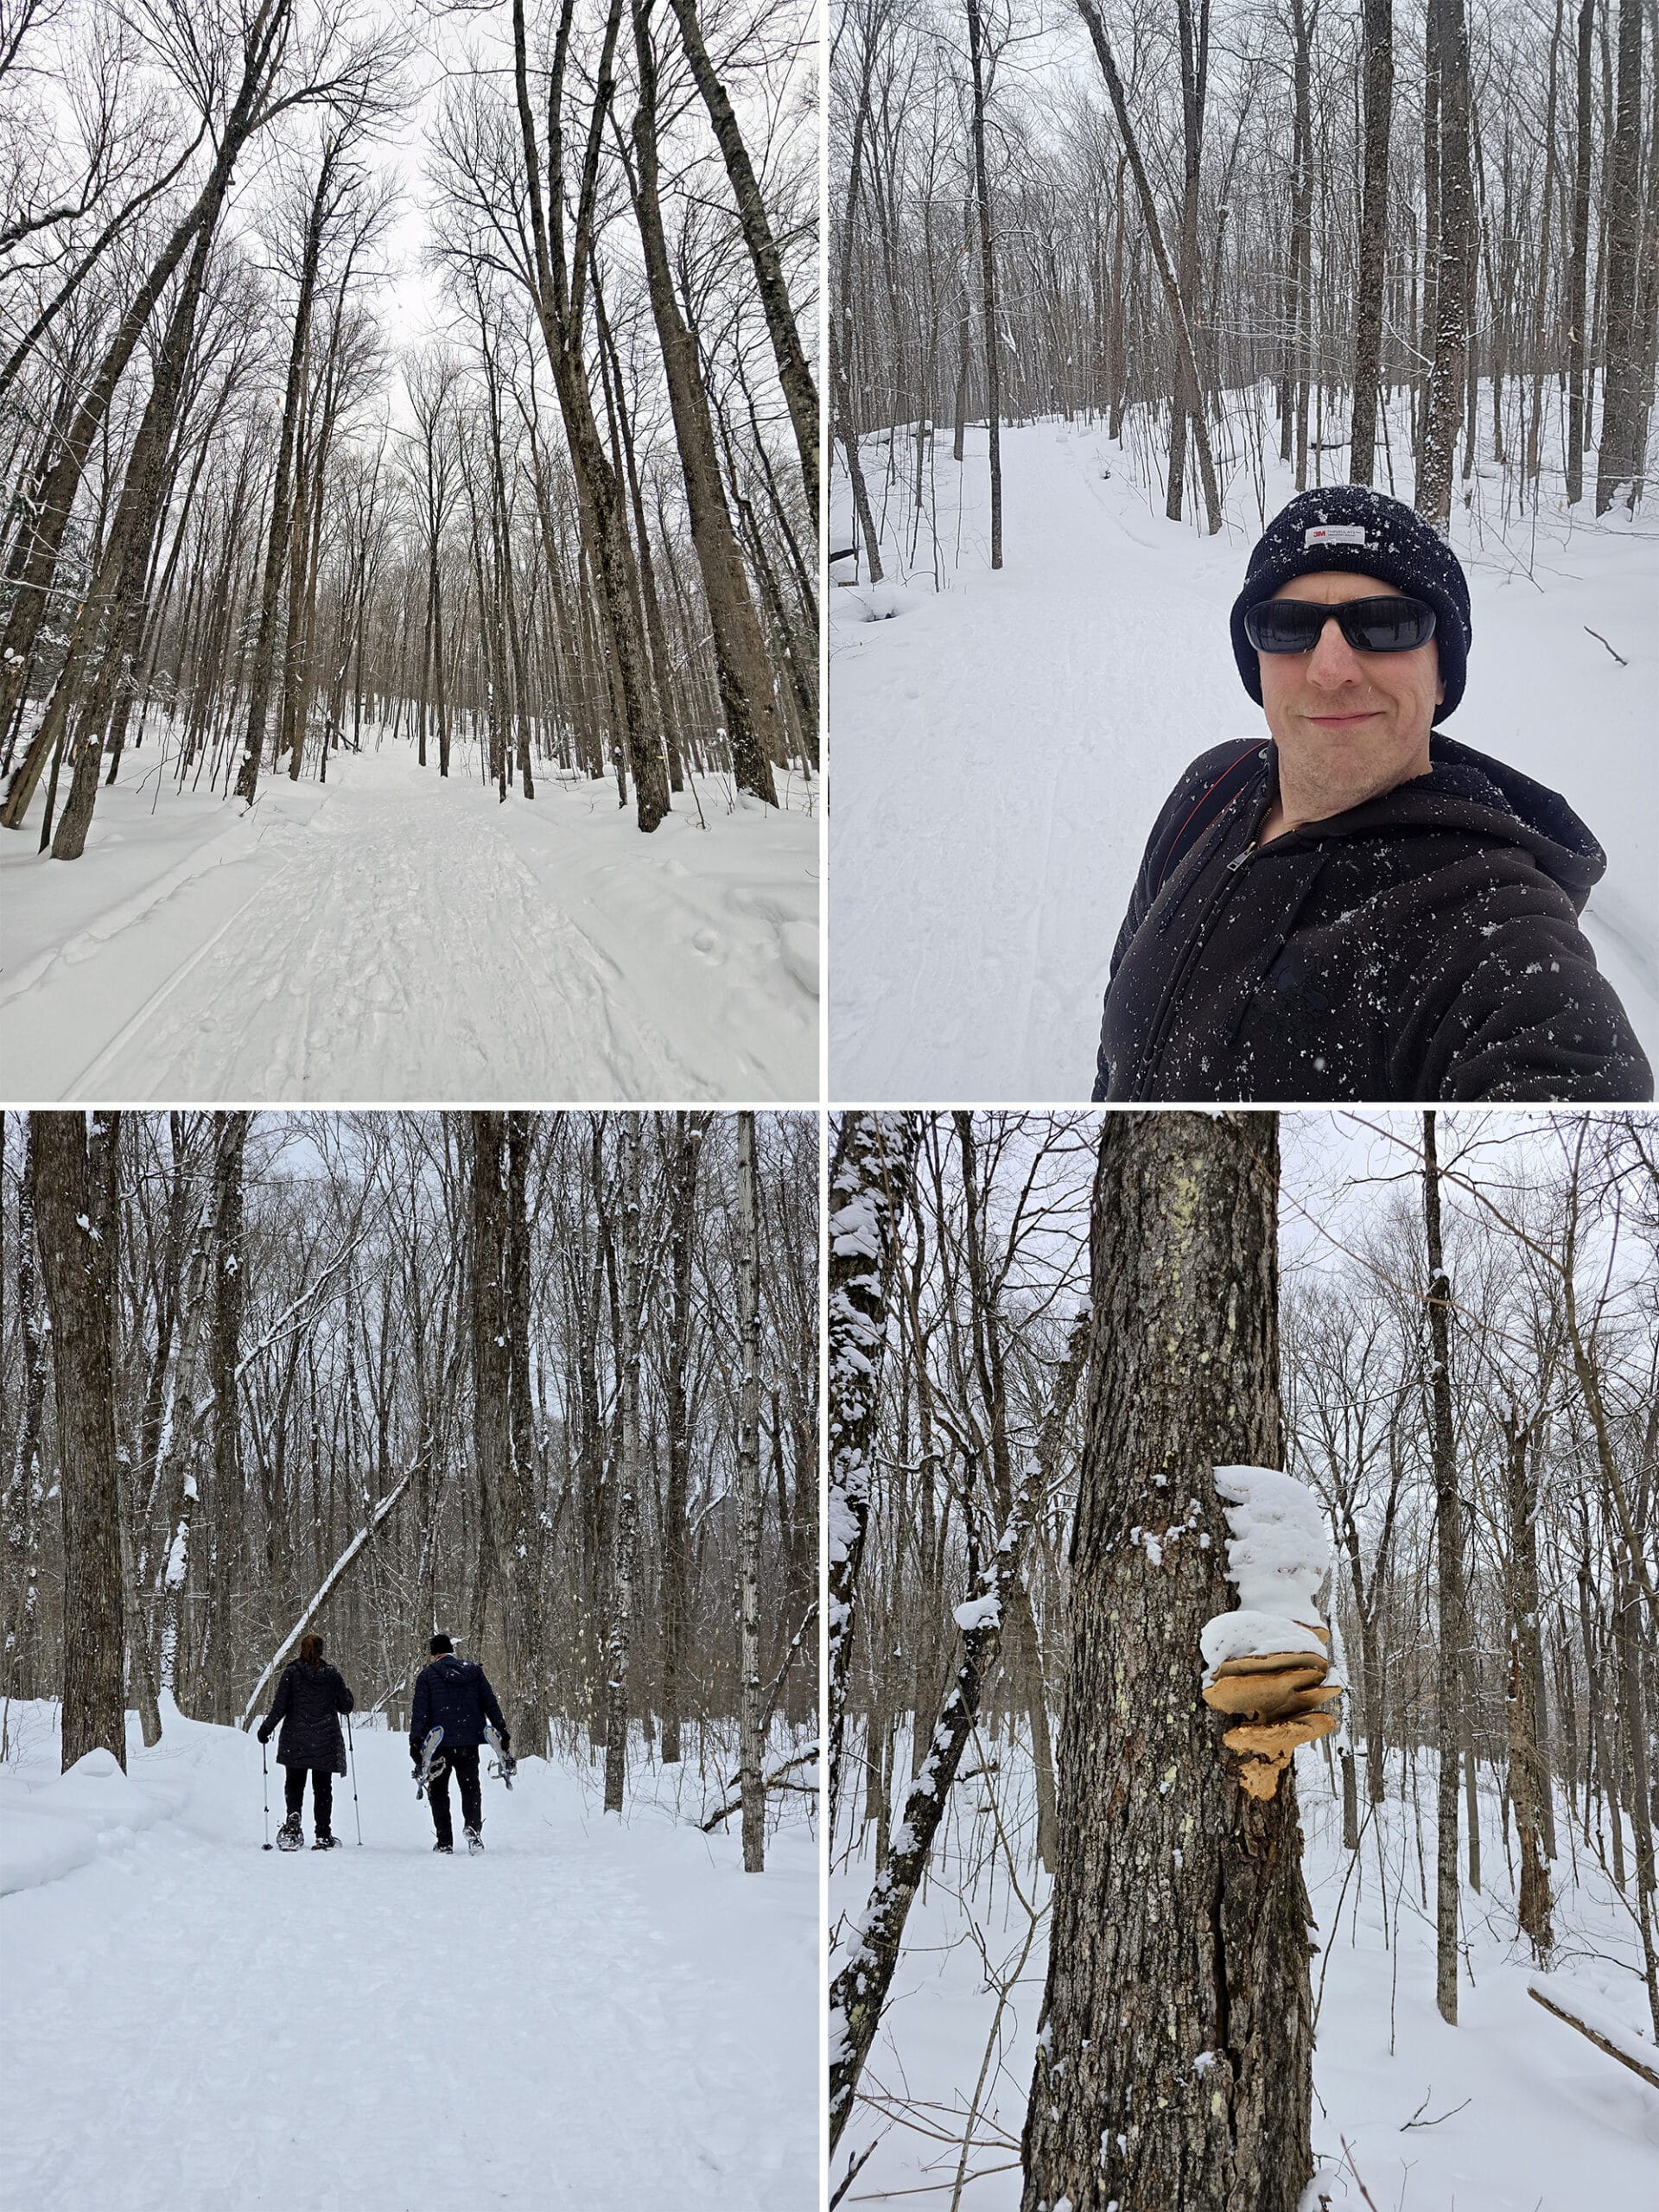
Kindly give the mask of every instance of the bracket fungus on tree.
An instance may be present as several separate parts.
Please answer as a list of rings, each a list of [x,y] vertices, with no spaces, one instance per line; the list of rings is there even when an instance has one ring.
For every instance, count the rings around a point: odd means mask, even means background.
[[[1227,1572],[1240,1597],[1236,1609],[1211,1618],[1199,1636],[1205,1669],[1202,1694],[1206,1706],[1235,1719],[1221,1740],[1237,1758],[1240,1784],[1253,1798],[1271,1799],[1297,1747],[1331,1733],[1338,1724],[1335,1706],[1344,1686],[1328,1680],[1330,1635],[1318,1611],[1317,1596],[1330,1564],[1329,1541],[1317,1501],[1303,1485],[1276,1470],[1234,1466],[1217,1468],[1215,1480],[1230,1529]]]

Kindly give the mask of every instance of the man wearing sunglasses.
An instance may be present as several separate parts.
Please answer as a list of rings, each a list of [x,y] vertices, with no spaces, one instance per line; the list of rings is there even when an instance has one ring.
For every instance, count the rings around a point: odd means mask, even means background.
[[[1112,959],[1093,1096],[1097,1100],[1646,1100],[1653,1096],[1652,1071],[1576,918],[1606,865],[1601,848],[1563,798],[1503,764],[1444,736],[1437,728],[1462,698],[1471,629],[1467,582],[1452,549],[1409,508],[1366,487],[1337,486],[1297,495],[1256,544],[1230,621],[1234,652],[1245,688],[1263,709],[1272,741],[1236,741],[1209,751],[1188,769],[1157,819]]]

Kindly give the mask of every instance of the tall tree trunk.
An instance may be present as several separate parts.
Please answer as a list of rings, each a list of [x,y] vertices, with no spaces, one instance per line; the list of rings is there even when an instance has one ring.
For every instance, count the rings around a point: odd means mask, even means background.
[[[1598,458],[1596,513],[1605,514],[1623,486],[1630,505],[1645,461],[1637,440],[1646,425],[1648,395],[1642,390],[1644,347],[1641,182],[1642,0],[1619,0],[1618,30],[1618,91],[1607,175],[1605,296],[1605,362],[1602,424]]]
[[[707,54],[695,0],[670,0],[698,90],[707,109],[727,168],[796,442],[809,516],[816,520],[819,502],[817,397],[782,273],[782,264],[734,111]]]
[[[1454,2026],[1458,2021],[1459,1815],[1458,1798],[1465,1630],[1461,1521],[1449,1368],[1451,1288],[1443,1258],[1435,1115],[1423,1116],[1425,1219],[1429,1279],[1427,1296],[1431,1336],[1430,1407],[1432,1457],[1436,1495],[1439,1634],[1437,1657],[1438,1838],[1436,1891],[1437,2005],[1443,2018]]]
[[[710,621],[717,679],[738,787],[771,805],[777,804],[772,760],[785,754],[769,662],[727,502],[696,340],[678,312],[662,218],[658,178],[657,64],[649,17],[651,0],[634,0],[633,23],[641,92],[632,133],[635,158],[634,204],[687,499],[690,523]]]
[[[1521,1861],[1518,1907],[1521,1927],[1539,1967],[1549,1967],[1554,1945],[1551,1899],[1541,1810],[1550,1781],[1539,1753],[1536,1694],[1540,1673],[1539,1599],[1535,1520],[1538,1501],[1529,1455],[1534,1429],[1516,1413],[1507,1421],[1506,1496],[1509,1546],[1510,1656],[1506,1690],[1510,1798]]]
[[[759,1621],[761,1514],[760,1465],[760,1262],[753,1113],[737,1116],[737,1199],[735,1229],[738,1286],[739,1415],[736,1458],[738,1486],[742,1833],[745,1872],[764,1871],[765,1793]]]
[[[670,1236],[671,1308],[667,1385],[668,1470],[663,1525],[661,1755],[664,1765],[680,1761],[686,1605],[687,1497],[691,1441],[686,1370],[691,1318],[693,1246],[696,1184],[708,1116],[682,1111],[675,1115],[675,1148],[672,1169]]]
[[[1274,1116],[1163,1114],[1107,1119],[1090,1219],[1093,1293],[1087,1419],[1071,1550],[1071,1662],[1060,1758],[1061,1803],[1046,1989],[1023,2149],[1025,2212],[1293,2212],[1310,2172],[1312,2021],[1308,1906],[1294,1777],[1265,1801],[1244,1792],[1218,1739],[1225,1724],[1200,1701],[1199,1631],[1236,1596],[1224,1573],[1229,1530],[1213,1481],[1217,1464],[1275,1465],[1281,1458],[1276,1275],[1277,1131]],[[1160,1539],[1157,1553],[1122,1539],[1131,1524]]]
[[[117,1280],[118,1114],[72,1112],[37,1112],[29,1117],[37,1232],[51,1326],[62,1500],[65,1622],[61,1766],[66,1771],[90,1750],[106,1748],[126,1767],[123,1667],[124,1630],[114,1395],[114,1301]]]
[[[640,1445],[641,1316],[639,1256],[641,1185],[639,1115],[620,1116],[622,1165],[621,1220],[619,1232],[621,1320],[620,1345],[620,1449],[615,1504],[605,1736],[604,1810],[620,1814],[623,1805],[630,1707],[629,1669]]]
[[[828,1370],[829,1471],[826,1529],[829,1650],[828,1757],[831,1829],[840,1799],[842,1745],[858,1582],[869,1506],[869,1455],[874,1445],[890,1287],[909,1190],[916,1131],[908,1116],[852,1111],[842,1116],[830,1179]]]
[[[1000,334],[996,320],[995,258],[985,149],[985,117],[981,20],[978,0],[966,0],[972,81],[971,140],[980,248],[982,311],[984,340],[990,494],[990,566],[995,571],[1002,566],[1002,492],[1000,442],[1001,391],[1000,370]]]
[[[1374,481],[1376,423],[1386,274],[1387,193],[1393,92],[1393,39],[1392,0],[1363,0],[1363,35],[1364,59],[1364,130],[1354,358],[1354,387],[1349,481],[1370,486]]]
[[[1583,494],[1583,458],[1586,371],[1592,352],[1586,321],[1588,293],[1589,219],[1591,188],[1595,0],[1581,0],[1578,24],[1575,143],[1571,245],[1567,279],[1566,344],[1567,366],[1566,496],[1569,505],[1578,504]]]
[[[1415,510],[1443,536],[1449,535],[1452,484],[1457,442],[1462,418],[1467,334],[1465,268],[1472,219],[1469,166],[1469,67],[1464,0],[1429,0],[1439,26],[1440,99],[1440,189],[1434,349],[1428,379],[1421,460],[1415,492]]]

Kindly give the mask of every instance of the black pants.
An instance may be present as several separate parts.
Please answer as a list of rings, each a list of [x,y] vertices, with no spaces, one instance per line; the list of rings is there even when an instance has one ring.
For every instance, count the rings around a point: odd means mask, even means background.
[[[285,1768],[285,1798],[288,1815],[296,1819],[301,1813],[308,1771],[312,1781],[314,1821],[316,1835],[320,1838],[331,1834],[333,1773],[328,1770],[291,1766]]]
[[[450,1772],[452,1769],[459,1783],[463,1823],[469,1827],[481,1827],[481,1800],[479,1767],[480,1746],[452,1750],[444,1748],[439,1755],[446,1763],[443,1771],[429,1783],[428,1794],[438,1842],[453,1843],[452,1821],[448,1792]]]

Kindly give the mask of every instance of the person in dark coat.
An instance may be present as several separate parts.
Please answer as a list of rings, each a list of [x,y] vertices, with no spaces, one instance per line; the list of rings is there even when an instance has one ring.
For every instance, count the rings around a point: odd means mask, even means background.
[[[258,1731],[260,1743],[265,1744],[280,1722],[282,1729],[276,1757],[285,1770],[286,1819],[283,1832],[296,1843],[301,1840],[301,1812],[308,1772],[311,1777],[316,1849],[339,1847],[332,1834],[332,1777],[347,1773],[345,1744],[338,1716],[354,1708],[354,1696],[334,1666],[325,1662],[323,1638],[313,1632],[302,1637],[299,1658],[285,1669],[270,1714]]]
[[[1110,964],[1093,1090],[1095,1100],[1643,1101],[1653,1096],[1653,1071],[1577,920],[1606,861],[1591,831],[1557,793],[1438,730],[1463,695],[1471,632],[1467,583],[1454,553],[1411,509],[1363,486],[1299,494],[1257,543],[1231,620],[1235,656],[1247,690],[1263,708],[1273,736],[1216,747],[1187,769],[1155,823]]]
[[[418,1774],[424,1741],[434,1727],[442,1727],[442,1745],[427,1791],[436,1834],[435,1851],[449,1853],[454,1844],[448,1782],[452,1769],[459,1783],[464,1827],[468,1841],[481,1847],[481,1798],[479,1770],[480,1749],[486,1740],[485,1723],[493,1724],[505,1751],[512,1740],[494,1693],[480,1665],[457,1657],[450,1637],[438,1633],[430,1639],[431,1659],[416,1680],[410,1734],[411,1758]]]

